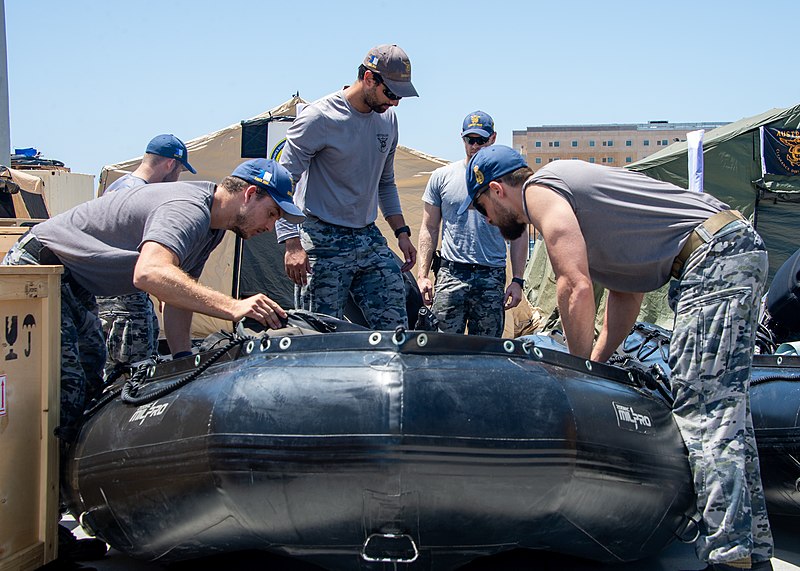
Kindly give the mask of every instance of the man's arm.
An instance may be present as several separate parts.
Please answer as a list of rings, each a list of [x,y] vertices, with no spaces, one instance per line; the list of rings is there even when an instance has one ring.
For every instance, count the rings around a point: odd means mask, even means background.
[[[163,312],[163,326],[168,345],[172,354],[178,353],[191,350],[191,323],[193,315],[192,311],[178,308],[171,305],[164,305]]]
[[[592,353],[592,359],[603,362],[607,361],[616,349],[630,333],[633,325],[639,313],[644,294],[642,293],[618,292],[609,290],[607,300],[603,328]]]
[[[401,268],[402,273],[409,270],[415,265],[417,252],[411,240],[409,232],[401,232],[397,238],[398,242],[398,246],[404,256],[404,264]],[[385,218],[393,232],[398,229],[407,225],[402,214],[395,214]]]
[[[430,274],[434,251],[438,244],[441,221],[441,208],[425,202],[423,206],[423,215],[418,242],[418,259],[420,263],[417,274],[417,283],[425,305],[432,306],[434,287]]]
[[[528,230],[526,225],[526,229],[521,236],[510,243],[510,256],[512,273],[512,277],[522,279],[524,272],[528,254],[529,238]],[[514,308],[521,302],[523,295],[522,286],[518,283],[512,281],[506,288],[504,303],[504,307],[506,310]]]
[[[238,300],[198,283],[190,276],[180,269],[178,257],[170,250],[159,243],[148,241],[142,247],[134,272],[134,285],[139,289],[155,296],[167,305],[191,312],[195,312],[236,322],[245,317],[249,317],[272,328],[277,328],[281,326],[280,318],[286,318],[286,312],[274,301],[260,293],[245,299]]]
[[[571,207],[565,199],[548,188],[537,185],[529,185],[526,194],[528,208],[534,225],[541,231],[556,278],[557,294],[557,302],[570,353],[585,358],[590,358],[594,337],[594,325],[596,309],[591,278],[589,272],[586,245],[579,224]]]

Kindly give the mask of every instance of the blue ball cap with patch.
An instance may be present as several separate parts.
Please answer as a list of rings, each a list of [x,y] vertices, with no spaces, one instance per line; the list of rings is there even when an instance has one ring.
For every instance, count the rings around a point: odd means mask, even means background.
[[[287,169],[272,159],[259,158],[248,160],[236,167],[231,176],[240,178],[267,191],[280,208],[284,219],[291,223],[300,224],[306,219],[303,213],[293,202],[294,187],[291,175]]]
[[[148,144],[145,152],[147,153],[174,159],[179,161],[189,172],[196,175],[196,170],[188,163],[188,151],[184,143],[172,134],[163,134],[155,137]]]
[[[471,205],[478,192],[493,181],[520,168],[528,166],[524,158],[516,151],[509,147],[501,145],[494,145],[481,148],[469,161],[466,174],[466,178],[468,195],[458,210],[459,215],[465,212]]]
[[[478,110],[471,113],[466,116],[463,122],[461,136],[463,137],[469,134],[474,134],[489,138],[494,132],[494,122],[491,116],[482,111]]]

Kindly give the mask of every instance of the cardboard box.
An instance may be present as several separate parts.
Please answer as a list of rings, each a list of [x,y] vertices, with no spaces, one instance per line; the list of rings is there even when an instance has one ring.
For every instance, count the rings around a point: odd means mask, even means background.
[[[62,266],[0,266],[0,571],[25,571],[35,569],[55,559],[57,554],[58,493],[58,443],[53,434],[59,418],[60,358],[60,276],[63,270]]]

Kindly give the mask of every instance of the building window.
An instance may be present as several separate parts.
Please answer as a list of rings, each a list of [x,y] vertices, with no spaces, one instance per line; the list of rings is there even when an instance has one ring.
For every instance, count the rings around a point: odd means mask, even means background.
[[[578,142],[577,140],[573,140],[571,143],[572,148],[573,147],[577,147],[578,146]]]
[[[594,140],[590,140],[589,143],[589,147],[595,147],[595,142]]]
[[[663,139],[665,140],[662,140],[662,144],[663,146],[667,146],[669,144],[667,139]]]
[[[607,146],[607,141],[603,141],[602,144],[602,146],[605,146],[603,147]]]
[[[541,157],[536,157],[535,160],[535,164],[541,164],[542,162],[542,161]]]
[[[560,142],[558,141],[554,141],[553,144],[554,147],[560,147]]]
[[[595,159],[594,157],[590,157],[589,159],[589,163],[595,163]]]
[[[632,161],[632,157],[626,157],[626,163],[631,163]]]
[[[542,146],[542,142],[540,141],[536,141],[535,143],[535,147],[538,148],[540,148]]]
[[[632,145],[632,140],[626,140],[625,144],[627,147],[631,147]]]
[[[614,161],[613,157],[609,157],[607,160],[608,163],[613,163]]]
[[[607,161],[607,160],[604,156],[602,159],[602,163],[606,163]]]
[[[643,142],[643,146],[648,146],[650,145],[650,141],[648,140],[644,140]]]
[[[607,140],[607,146],[611,147],[612,145],[613,147],[613,140],[609,140],[608,142]]]

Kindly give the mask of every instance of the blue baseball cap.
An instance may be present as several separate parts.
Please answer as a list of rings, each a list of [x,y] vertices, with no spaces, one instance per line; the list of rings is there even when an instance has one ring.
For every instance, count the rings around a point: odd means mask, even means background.
[[[494,132],[494,122],[491,116],[484,112],[479,110],[471,113],[466,116],[463,122],[461,137],[463,137],[469,134],[475,134],[489,138]]]
[[[196,174],[196,170],[188,163],[188,151],[184,143],[172,134],[163,134],[155,137],[149,142],[146,149],[146,153],[160,156],[177,160],[192,174]]]
[[[296,224],[302,223],[305,219],[303,213],[293,202],[294,188],[292,178],[288,170],[272,159],[259,158],[249,160],[236,167],[231,176],[239,178],[266,190],[271,197],[278,205],[282,211],[282,215],[288,222]]]
[[[520,168],[528,166],[525,160],[518,152],[511,148],[503,145],[494,145],[481,148],[469,161],[466,175],[468,196],[458,209],[459,216],[469,208],[478,192],[493,181]]]

